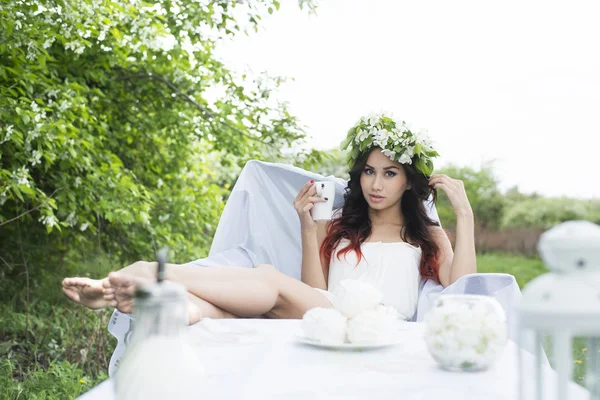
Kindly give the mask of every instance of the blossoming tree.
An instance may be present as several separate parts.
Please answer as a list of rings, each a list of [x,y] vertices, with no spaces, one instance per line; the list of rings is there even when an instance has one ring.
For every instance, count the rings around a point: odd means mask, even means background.
[[[283,103],[278,102],[273,94],[282,80],[265,76],[249,76],[233,73],[215,55],[215,46],[223,39],[257,28],[262,16],[279,8],[279,1],[255,1],[161,0],[153,3],[136,0],[18,0],[0,3],[0,249],[2,269],[36,255],[49,267],[53,256],[98,247],[124,261],[142,257],[151,258],[157,245],[169,245],[181,261],[202,254],[209,244],[229,187],[214,177],[218,170],[256,158],[276,159],[276,155],[304,139],[304,132]],[[299,162],[317,162],[320,154],[306,151],[293,159]],[[302,1],[300,5],[314,7],[310,2]]]

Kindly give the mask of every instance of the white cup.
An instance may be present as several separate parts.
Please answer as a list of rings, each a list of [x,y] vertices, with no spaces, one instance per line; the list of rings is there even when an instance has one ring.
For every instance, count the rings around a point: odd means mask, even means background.
[[[329,199],[325,202],[321,202],[315,203],[313,208],[311,209],[311,213],[313,220],[331,220],[332,216],[335,193],[335,186],[334,182],[315,182],[314,185],[317,190],[317,196]]]

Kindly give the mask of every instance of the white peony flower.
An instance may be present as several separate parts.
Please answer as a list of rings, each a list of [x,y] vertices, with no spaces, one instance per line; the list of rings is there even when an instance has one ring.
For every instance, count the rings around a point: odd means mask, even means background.
[[[348,327],[347,332],[348,340],[352,343],[374,343],[387,342],[393,339],[397,322],[397,313],[392,312],[389,307],[379,305],[374,308],[362,311],[353,318],[348,321]]]
[[[333,308],[324,308],[318,307],[308,310],[304,315],[302,321],[302,328],[306,338],[326,344],[341,344],[345,342],[346,336],[347,318],[339,311]]]
[[[412,160],[410,156],[408,154],[404,153],[404,155],[403,153],[398,161],[402,164],[412,164]]]
[[[372,285],[358,280],[346,279],[341,282],[337,288],[333,291],[339,300],[338,308],[347,318],[352,318],[364,310],[372,309],[380,304],[383,298],[382,293]]]

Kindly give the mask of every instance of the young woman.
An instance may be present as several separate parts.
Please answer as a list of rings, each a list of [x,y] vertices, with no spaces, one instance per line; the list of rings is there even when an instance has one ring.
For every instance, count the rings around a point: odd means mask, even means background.
[[[383,292],[383,304],[392,306],[407,320],[415,313],[420,281],[425,278],[434,279],[446,287],[464,275],[476,272],[473,214],[462,182],[443,175],[429,175],[433,167],[431,159],[438,155],[427,137],[410,131],[405,125],[385,116],[363,118],[351,130],[342,146],[349,149],[351,170],[343,208],[332,221],[314,222],[309,212],[314,204],[325,200],[318,197],[312,181],[306,183],[295,199],[294,205],[300,219],[302,236],[302,264],[301,281],[285,275],[270,265],[258,265],[254,268],[230,267],[203,268],[168,264],[166,279],[184,284],[189,294],[189,322],[194,323],[203,317],[218,318],[249,317],[280,318],[300,318],[312,307],[336,307],[336,288],[343,279],[357,279],[371,283]],[[63,282],[63,292],[70,299],[91,308],[116,307],[123,312],[131,312],[135,285],[154,278],[157,264],[140,261],[111,274],[106,279],[66,278]],[[437,196],[437,189],[443,189],[450,200],[457,219],[456,242],[454,252],[444,231],[426,215],[424,202]]]

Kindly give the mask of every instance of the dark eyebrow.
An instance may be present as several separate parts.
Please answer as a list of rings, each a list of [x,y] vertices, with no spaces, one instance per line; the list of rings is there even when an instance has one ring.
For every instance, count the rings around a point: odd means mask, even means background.
[[[400,170],[400,168],[396,166],[389,166],[382,169],[386,170],[395,169],[393,168]],[[369,168],[374,169],[373,167],[368,164],[364,165]]]

